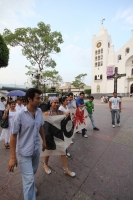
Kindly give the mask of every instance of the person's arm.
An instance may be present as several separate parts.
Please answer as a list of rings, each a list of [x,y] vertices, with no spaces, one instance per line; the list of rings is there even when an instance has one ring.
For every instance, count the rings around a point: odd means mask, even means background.
[[[2,118],[4,120],[5,120],[7,116],[8,110],[5,110],[3,115]]]
[[[85,104],[78,104],[78,107],[82,108],[83,106],[84,108]]]
[[[16,151],[17,135],[20,130],[21,124],[20,115],[18,114],[16,114],[14,118],[14,120],[12,126],[11,134],[10,139],[10,159],[8,165],[8,169],[10,172],[14,172],[14,167],[17,166],[17,162]]]
[[[17,134],[11,134],[10,139],[10,159],[8,165],[8,169],[10,172],[14,172],[14,167],[16,166],[17,168],[17,164],[16,151],[16,146]]]
[[[94,105],[93,103],[92,110],[94,113]]]
[[[112,103],[113,102],[109,101],[109,107],[111,111],[112,109]]]
[[[46,147],[46,143],[44,131],[44,127],[42,125],[40,128],[40,134],[43,142],[42,145],[42,151],[45,151]]]
[[[121,100],[119,103],[119,112],[121,112]]]

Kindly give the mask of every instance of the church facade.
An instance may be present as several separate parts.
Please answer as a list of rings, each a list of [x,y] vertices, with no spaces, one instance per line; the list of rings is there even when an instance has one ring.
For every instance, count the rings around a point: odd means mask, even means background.
[[[130,93],[133,93],[133,32],[132,30],[132,35],[128,42],[121,47],[116,53],[114,50],[114,46],[112,43],[111,37],[103,26],[101,26],[101,28],[98,34],[99,35],[94,35],[92,41],[92,93],[95,97],[99,97],[102,95],[107,95],[114,92],[114,80],[112,79],[107,79],[107,76],[113,75],[115,67],[118,67],[118,74],[122,74],[126,73],[126,76],[119,79],[118,78],[117,92],[123,95],[124,96],[129,96]]]

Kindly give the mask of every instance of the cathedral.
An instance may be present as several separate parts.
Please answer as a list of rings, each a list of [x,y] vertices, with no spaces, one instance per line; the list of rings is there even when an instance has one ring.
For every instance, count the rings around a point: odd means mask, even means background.
[[[102,95],[107,95],[114,92],[114,80],[112,79],[107,79],[107,76],[113,75],[115,67],[118,67],[118,73],[121,74],[126,73],[126,76],[119,79],[118,80],[117,93],[121,94],[124,96],[129,96],[130,93],[133,93],[133,29],[132,31],[132,35],[128,42],[121,47],[116,53],[114,50],[114,46],[112,43],[111,37],[108,33],[106,29],[104,29],[103,24],[98,34],[99,35],[94,35],[92,41],[92,85],[91,90],[92,88],[92,93],[95,97],[99,97]]]

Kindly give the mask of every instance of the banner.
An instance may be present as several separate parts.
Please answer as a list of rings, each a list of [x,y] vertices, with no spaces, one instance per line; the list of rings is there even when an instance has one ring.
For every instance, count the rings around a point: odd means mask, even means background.
[[[74,136],[75,132],[82,130],[83,128],[87,128],[89,125],[90,120],[86,109],[85,108],[81,109],[77,108],[79,109],[71,109],[70,111],[70,115],[66,117],[66,115],[47,116],[43,116],[45,123],[44,122],[44,127],[46,142],[46,149],[44,152],[44,156],[57,155],[66,155],[66,150],[69,146],[71,143],[71,141]]]
[[[114,74],[114,66],[108,66],[107,69],[107,76],[110,76]],[[106,79],[109,80],[113,80],[113,78],[108,78],[110,79]]]

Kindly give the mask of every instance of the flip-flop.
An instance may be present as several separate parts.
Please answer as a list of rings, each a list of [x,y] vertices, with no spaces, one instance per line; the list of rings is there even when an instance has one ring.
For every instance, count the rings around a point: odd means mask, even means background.
[[[10,146],[8,144],[4,144],[4,145],[6,149],[10,149]]]

